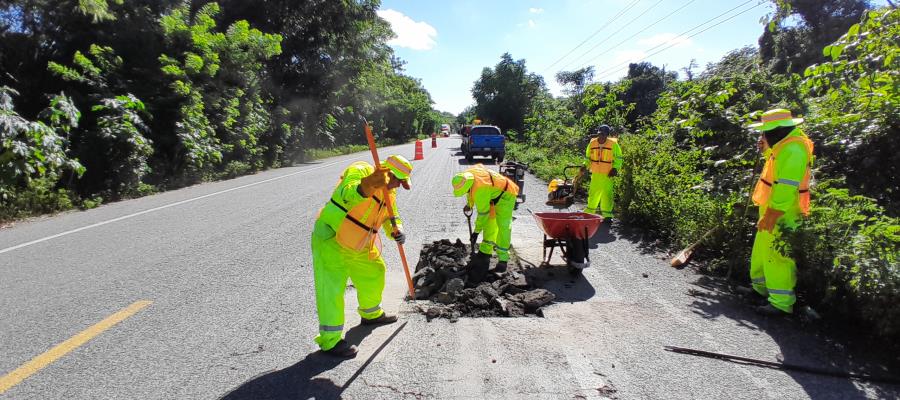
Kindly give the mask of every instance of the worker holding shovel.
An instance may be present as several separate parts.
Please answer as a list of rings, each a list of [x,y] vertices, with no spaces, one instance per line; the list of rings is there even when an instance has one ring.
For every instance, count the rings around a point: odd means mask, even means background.
[[[484,235],[477,254],[473,255],[472,264],[469,274],[470,282],[482,281],[488,269],[491,256],[496,249],[498,260],[495,272],[505,272],[507,268],[511,238],[511,230],[512,216],[515,206],[519,188],[516,183],[497,172],[489,170],[480,164],[475,166],[455,175],[452,179],[453,193],[457,198],[467,194],[467,203],[463,211],[467,213],[474,209],[477,213],[474,231],[470,239],[473,244],[477,241],[477,236],[483,231]]]
[[[586,150],[586,163],[582,171],[590,171],[591,175],[587,204],[585,212],[592,214],[599,214],[608,220],[612,218],[614,188],[612,178],[616,176],[622,165],[622,151],[617,139],[608,137],[613,130],[605,124],[591,129],[590,134],[593,136]]]
[[[352,280],[357,292],[359,307],[358,312],[362,319],[362,324],[389,324],[397,321],[397,316],[386,314],[381,307],[382,293],[384,288],[386,267],[381,255],[381,240],[378,232],[381,227],[392,233],[393,239],[402,244],[405,239],[399,219],[391,221],[386,203],[394,206],[393,215],[397,215],[395,197],[398,186],[409,189],[412,164],[402,156],[394,155],[389,157],[376,168],[366,162],[355,162],[343,171],[340,181],[325,206],[321,209],[312,234],[312,248],[317,310],[320,324],[319,333],[315,341],[326,354],[347,358],[355,357],[357,348],[342,339],[344,320],[344,294],[348,277]],[[389,199],[384,199],[383,193],[388,193]],[[397,229],[392,229],[392,222],[397,224]]]
[[[793,118],[790,111],[785,109],[773,109],[762,114],[761,121],[749,126],[761,132],[759,144],[766,160],[763,170],[751,198],[759,207],[759,218],[751,256],[750,276],[753,292],[768,299],[768,304],[756,308],[758,312],[768,315],[781,315],[792,312],[796,297],[794,290],[796,283],[796,264],[788,255],[790,250],[780,236],[784,230],[792,230],[799,226],[802,216],[808,215],[810,204],[809,186],[813,156],[813,144],[797,125],[803,122],[803,118]]]

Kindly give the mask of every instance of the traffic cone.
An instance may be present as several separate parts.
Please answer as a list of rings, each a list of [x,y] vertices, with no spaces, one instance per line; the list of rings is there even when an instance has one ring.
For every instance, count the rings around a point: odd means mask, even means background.
[[[423,147],[421,140],[417,140],[415,143],[415,153],[414,160],[424,160]]]
[[[437,148],[437,138],[435,133],[433,133],[431,137],[432,141],[432,148]]]

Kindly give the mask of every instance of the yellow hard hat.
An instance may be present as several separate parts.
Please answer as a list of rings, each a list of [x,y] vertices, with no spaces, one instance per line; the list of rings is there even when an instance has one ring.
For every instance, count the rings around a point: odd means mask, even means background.
[[[410,177],[413,167],[409,160],[400,155],[391,155],[381,163],[383,167],[388,168],[395,177],[400,180],[404,188],[408,190],[410,189],[411,179]]]
[[[453,192],[454,196],[458,197],[462,196],[468,192],[472,187],[474,183],[475,178],[473,174],[469,172],[462,172],[455,175],[452,179],[451,184],[452,182]]]

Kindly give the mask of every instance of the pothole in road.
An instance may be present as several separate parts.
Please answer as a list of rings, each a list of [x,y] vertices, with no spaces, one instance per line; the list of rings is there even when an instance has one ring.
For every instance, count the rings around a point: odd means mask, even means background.
[[[523,267],[516,257],[512,257],[506,272],[498,273],[494,271],[496,260],[492,259],[489,271],[482,282],[470,282],[467,275],[469,258],[469,247],[458,239],[454,242],[446,239],[424,245],[413,278],[417,300],[431,300],[431,305],[417,305],[417,310],[425,315],[429,321],[435,318],[446,318],[454,322],[461,317],[508,317],[543,316],[543,307],[552,302],[556,297],[554,293],[542,287],[548,277],[553,277],[553,272],[533,268],[527,269]]]

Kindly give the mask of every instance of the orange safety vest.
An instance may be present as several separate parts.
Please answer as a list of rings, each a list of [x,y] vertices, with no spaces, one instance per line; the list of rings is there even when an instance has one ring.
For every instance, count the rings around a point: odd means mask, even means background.
[[[590,142],[589,146],[590,150],[589,156],[590,164],[590,173],[596,173],[607,174],[612,170],[614,157],[613,152],[613,145],[617,143],[617,139],[608,137],[601,147],[598,138],[593,138]]]
[[[753,193],[752,199],[755,204],[761,206],[768,204],[772,189],[773,184],[778,183],[794,185],[798,187],[799,195],[799,204],[800,210],[803,215],[808,215],[810,206],[810,198],[809,183],[811,175],[811,167],[813,160],[813,143],[806,135],[802,134],[799,136],[790,136],[786,137],[772,147],[772,151],[766,161],[762,172]],[[777,156],[785,145],[796,142],[804,144],[807,151],[808,161],[803,179],[799,183],[787,182],[780,182],[775,180],[775,161]]]
[[[348,211],[347,209],[332,199],[331,203],[336,206],[346,214],[336,232],[336,241],[344,247],[356,251],[361,251],[375,247],[381,252],[382,244],[378,233],[381,227],[389,218],[387,206],[379,197],[373,195],[372,197],[365,199]],[[393,192],[389,196],[394,197]]]
[[[474,203],[474,194],[480,189],[486,187],[493,187],[499,189],[500,193],[491,200],[491,216],[494,216],[494,206],[500,199],[504,193],[509,193],[516,198],[520,190],[517,184],[508,178],[494,171],[488,169],[479,164],[476,168],[472,168],[468,170],[475,177],[473,185],[468,194],[470,204]]]

